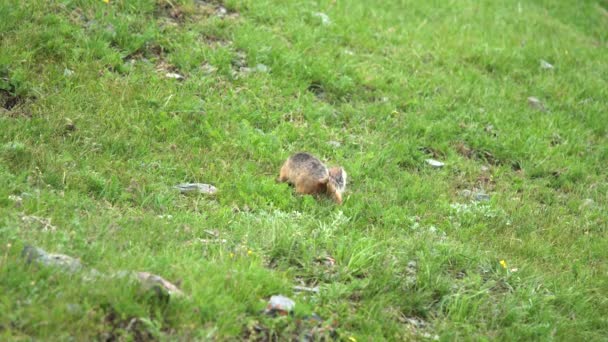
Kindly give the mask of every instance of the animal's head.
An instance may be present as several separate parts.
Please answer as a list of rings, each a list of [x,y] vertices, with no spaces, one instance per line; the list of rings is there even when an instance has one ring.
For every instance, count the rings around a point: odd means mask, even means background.
[[[347,175],[343,168],[339,167],[333,167],[329,169],[329,180],[327,185],[328,193],[337,203],[342,204],[342,194],[345,190],[346,187]]]

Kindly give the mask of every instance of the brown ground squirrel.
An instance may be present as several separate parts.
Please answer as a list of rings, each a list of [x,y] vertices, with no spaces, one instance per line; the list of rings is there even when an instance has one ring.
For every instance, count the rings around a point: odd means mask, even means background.
[[[329,168],[323,164],[320,160],[308,153],[302,152],[293,155],[287,159],[281,168],[278,180],[280,182],[285,182],[294,185],[297,193],[306,194],[317,194],[326,193],[340,205],[342,202],[342,195],[345,190],[347,175],[342,167],[335,167]]]

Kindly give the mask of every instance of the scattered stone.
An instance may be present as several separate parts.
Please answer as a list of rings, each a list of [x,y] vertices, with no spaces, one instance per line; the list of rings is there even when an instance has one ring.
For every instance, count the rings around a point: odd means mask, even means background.
[[[481,166],[480,169],[482,172],[486,172],[490,170],[490,169],[489,167],[484,165],[485,166]]]
[[[483,192],[477,192],[479,193],[475,193],[473,197],[474,200],[480,202],[485,201],[489,201],[491,198],[491,196]]]
[[[149,290],[160,291],[161,293],[165,293],[171,296],[181,297],[185,294],[175,285],[161,277],[157,275],[146,272],[136,272],[135,275],[137,279],[141,284],[144,290]]]
[[[487,194],[483,191],[474,191],[466,189],[464,190],[459,191],[459,195],[462,197],[471,199],[478,202],[487,201],[491,200],[491,196]]]
[[[63,75],[66,77],[70,77],[74,75],[75,73],[74,71],[67,68],[65,68],[63,72]]]
[[[185,77],[177,73],[171,72],[165,74],[165,77],[180,80],[184,80],[185,78]]]
[[[198,193],[212,195],[217,193],[217,188],[212,185],[200,183],[184,183],[173,187],[177,189],[183,194]]]
[[[260,63],[256,65],[255,70],[255,71],[263,73],[267,73],[270,72],[270,68],[267,66],[263,64]]]
[[[297,329],[301,332],[298,334],[300,339],[295,339],[303,342],[322,341],[338,340],[338,336],[332,323],[325,323],[321,317],[315,313],[310,314],[312,315],[307,315],[296,321]],[[349,341],[353,341],[352,337]]]
[[[201,67],[202,71],[206,74],[212,74],[216,72],[217,70],[217,68],[210,64],[211,63],[205,62]]]
[[[228,12],[226,8],[222,6],[218,6],[216,10],[216,15],[221,18],[222,18],[228,14]]]
[[[554,69],[554,66],[548,62],[542,59],[540,61],[540,65],[541,69],[545,69],[549,70]]]
[[[425,332],[420,335],[421,336],[427,339],[432,339],[434,341],[438,341],[440,339],[438,335],[431,335],[430,333],[426,332]]]
[[[67,312],[73,315],[79,315],[83,313],[82,306],[78,304],[72,303],[70,303],[66,305]]]
[[[35,262],[47,266],[56,267],[68,272],[73,273],[78,271],[82,269],[82,265],[80,260],[71,257],[66,255],[49,253],[40,248],[35,247],[30,245],[26,245],[22,252],[22,256],[26,259],[27,263]]]
[[[533,97],[528,97],[528,103],[531,108],[541,111],[545,111],[546,109],[543,103],[537,98],[532,96]]]
[[[579,208],[581,210],[587,208],[593,207],[595,203],[593,199],[588,198],[584,200],[583,201]]]
[[[227,240],[225,239],[207,239],[197,238],[192,240],[191,240],[187,243],[191,244],[195,242],[197,242],[205,245],[216,244],[223,244],[227,243]]]
[[[20,196],[14,195],[10,195],[9,194],[8,199],[14,202],[16,207],[19,208],[21,207],[23,203],[23,198]]]
[[[458,192],[458,194],[462,197],[466,198],[470,198],[472,195],[472,191],[467,189],[465,189]]]
[[[51,218],[44,218],[32,215],[22,215],[21,218],[23,222],[29,225],[31,225],[35,224],[39,225],[42,231],[48,232],[48,231],[52,232],[56,231],[57,228],[51,224]]]
[[[328,15],[324,13],[320,12],[315,12],[314,14],[313,12],[313,16],[320,18],[323,25],[330,25],[331,23],[331,21]]]
[[[441,168],[445,165],[444,163],[434,159],[426,159],[425,162],[434,168]]]
[[[217,230],[203,230],[203,232],[211,236],[215,237],[219,237],[219,231]]]
[[[317,257],[316,262],[320,264],[328,267],[332,267],[335,266],[336,262],[336,261],[333,257],[329,256],[324,257],[318,258]]]
[[[329,145],[335,148],[337,148],[341,147],[341,143],[338,141],[333,141],[333,140],[328,142]]]
[[[285,296],[281,295],[273,295],[270,299],[264,313],[268,315],[274,316],[278,314],[279,315],[288,315],[294,310],[295,306],[295,302],[291,299]]]
[[[319,293],[320,290],[318,286],[313,287],[299,286],[294,286],[293,289],[296,292],[304,292]]]
[[[415,285],[417,281],[417,262],[413,260],[409,261],[405,270],[405,286],[410,287]]]
[[[68,118],[66,118],[65,122],[66,122],[64,127],[66,132],[71,132],[76,130],[76,127],[72,120]]]
[[[423,320],[415,317],[404,317],[402,320],[403,322],[413,326],[416,328],[422,328],[426,327],[427,323]]]
[[[233,65],[238,68],[246,67],[247,65],[247,60],[246,62],[247,57],[245,52],[241,51],[238,51],[235,53],[235,57],[232,62]]]

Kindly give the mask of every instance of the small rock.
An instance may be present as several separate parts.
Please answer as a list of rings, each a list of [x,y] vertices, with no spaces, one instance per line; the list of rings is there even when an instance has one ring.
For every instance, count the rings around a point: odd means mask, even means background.
[[[82,265],[79,260],[66,255],[60,254],[56,254],[48,253],[42,249],[30,245],[26,245],[22,252],[22,256],[26,259],[27,263],[35,262],[46,266],[57,267],[68,272],[73,273],[78,271],[82,269]]]
[[[588,208],[594,206],[595,203],[593,199],[588,198],[584,200],[583,201],[581,205],[580,205],[579,209],[583,209]]]
[[[329,145],[335,148],[337,148],[341,147],[341,143],[338,141],[333,141],[333,140],[328,142]]]
[[[541,69],[545,69],[549,70],[554,69],[554,66],[548,62],[542,59],[540,61],[540,65]]]
[[[491,196],[483,192],[477,192],[479,193],[475,193],[473,197],[474,200],[479,202],[484,201],[489,201],[491,198]]]
[[[238,51],[235,53],[235,57],[232,62],[233,65],[238,68],[245,67],[247,66],[247,56],[245,52],[242,51]]]
[[[217,188],[212,185],[200,183],[183,183],[174,187],[177,189],[183,194],[196,193],[207,194],[212,195],[217,193]]]
[[[75,131],[76,129],[76,127],[72,120],[68,118],[66,118],[65,122],[65,131]]]
[[[324,256],[326,257],[321,257],[316,259],[316,262],[321,265],[328,266],[326,267],[331,267],[335,266],[336,262],[336,261],[333,257],[329,256]]]
[[[304,292],[319,293],[319,291],[320,291],[318,286],[313,287],[299,286],[294,286],[293,289],[294,291],[299,292]]]
[[[427,339],[432,339],[433,341],[437,341],[439,340],[439,336],[435,334],[436,335],[431,335],[430,333],[426,332],[425,332],[421,334],[421,336]]]
[[[144,290],[153,290],[168,294],[168,295],[180,297],[184,295],[184,294],[177,286],[173,284],[161,277],[157,275],[146,272],[137,272],[135,275],[137,279],[141,284]]]
[[[266,73],[270,72],[270,68],[269,67],[261,63],[256,65],[255,69],[257,72]]]
[[[222,18],[227,15],[228,12],[226,8],[222,6],[218,6],[216,10],[216,15],[221,18]]]
[[[323,25],[327,25],[331,24],[331,21],[328,15],[324,13],[320,12],[316,12],[312,14],[314,15],[313,16],[320,18]]]
[[[470,198],[472,195],[472,191],[467,189],[465,189],[458,192],[458,194],[462,197],[466,198]]]
[[[485,166],[481,166],[480,169],[482,172],[486,172],[490,170],[490,169],[489,167],[484,165]]]
[[[23,203],[23,198],[20,196],[14,195],[10,195],[9,194],[8,199],[14,202],[16,207],[19,208],[21,207]]]
[[[545,111],[546,109],[544,105],[538,98],[534,97],[528,97],[528,102],[529,106],[540,111]]]
[[[174,73],[170,72],[165,74],[165,77],[174,79],[181,80],[185,79],[185,77],[177,73]]]
[[[66,77],[70,77],[74,75],[75,73],[74,71],[67,68],[65,68],[63,74]]]
[[[66,305],[67,312],[73,315],[79,315],[83,313],[82,307],[80,304],[70,303]]]
[[[281,295],[275,295],[271,297],[265,310],[265,314],[271,315],[275,315],[277,314],[282,315],[286,315],[290,313],[294,310],[295,306],[295,302],[291,299],[285,296]]]
[[[412,260],[410,261],[409,261],[405,270],[405,280],[404,285],[408,287],[414,286],[416,284],[417,280],[417,262],[413,260]]]
[[[426,159],[425,162],[434,168],[442,168],[445,164],[442,162],[438,161],[434,159]]]
[[[211,236],[215,237],[219,237],[219,233],[220,234],[218,230],[203,230],[203,232]]]
[[[202,71],[206,74],[212,74],[216,72],[217,70],[217,68],[210,64],[211,63],[205,62],[201,67]]]
[[[483,191],[474,191],[466,189],[459,191],[459,193],[458,193],[461,197],[468,198],[472,199],[472,200],[480,202],[483,201],[489,201],[491,198],[491,196],[487,194]]]
[[[217,244],[223,244],[227,243],[227,240],[225,239],[207,239],[198,238],[191,240],[187,243],[191,244],[196,242],[204,245]]]
[[[48,231],[53,232],[57,230],[56,226],[52,225],[51,222],[51,218],[44,218],[32,215],[22,215],[21,218],[23,222],[31,226],[33,225],[37,225],[39,226],[41,230],[46,232]]]
[[[403,320],[407,323],[415,327],[416,328],[423,328],[427,325],[425,321],[421,319],[414,317],[405,317]]]

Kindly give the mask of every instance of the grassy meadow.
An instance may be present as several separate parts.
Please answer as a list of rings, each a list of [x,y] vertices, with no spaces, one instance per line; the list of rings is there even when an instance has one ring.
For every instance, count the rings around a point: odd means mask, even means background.
[[[85,341],[214,340],[466,341],[470,340],[607,341],[608,331],[608,0],[450,1],[394,0],[310,1],[250,0],[94,0],[0,1],[0,341],[65,340]],[[297,151],[309,151],[331,165],[342,165],[350,175],[343,206],[326,199],[295,195],[293,188],[275,181],[283,160]],[[153,272],[178,286],[186,296],[161,299],[122,277],[86,277],[91,268],[108,275],[121,270]],[[27,244],[80,259],[86,270],[73,273],[26,261],[20,253]],[[271,295],[285,295],[297,302],[293,314],[274,317],[263,312]],[[182,195],[173,186],[187,182],[212,183],[219,191],[214,195]],[[294,286],[318,287],[318,292],[295,292]],[[430,158],[446,164],[438,169],[428,164]]]

